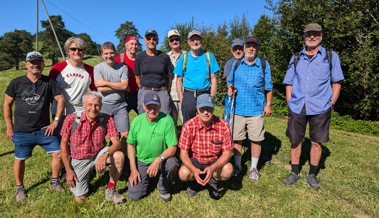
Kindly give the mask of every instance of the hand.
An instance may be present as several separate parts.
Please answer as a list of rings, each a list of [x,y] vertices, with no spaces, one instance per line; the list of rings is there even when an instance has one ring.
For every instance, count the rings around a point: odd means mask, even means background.
[[[41,130],[45,129],[45,134],[46,136],[50,136],[53,135],[54,131],[54,130],[58,125],[58,121],[55,121],[55,120],[49,125],[41,128]]]
[[[7,133],[7,138],[10,140],[12,140],[13,136],[13,129],[11,128],[7,128],[6,135]]]
[[[161,157],[158,157],[154,159],[154,160],[149,166],[147,170],[147,174],[148,174],[150,178],[152,178],[156,176],[159,170],[160,166],[162,162],[163,161],[159,158]]]
[[[203,186],[204,186],[209,182],[213,175],[214,171],[213,167],[211,166],[206,167],[203,171],[203,175],[204,173],[205,177],[203,180],[203,184],[204,182]]]
[[[135,184],[136,184],[142,181],[140,176],[140,172],[139,174],[138,170],[132,171],[134,170],[132,170],[128,180],[129,182],[129,186],[130,184],[132,188]]]
[[[264,114],[265,116],[269,116],[273,113],[272,112],[271,106],[267,105],[266,105],[264,109]]]
[[[98,75],[100,76],[98,80],[95,81],[95,85],[101,87],[107,86],[106,85],[107,81],[105,80],[104,79],[102,75]]]
[[[76,183],[78,180],[76,173],[72,170],[70,170],[66,172],[66,181],[69,187],[75,187]]]
[[[230,96],[234,95],[237,91],[237,89],[232,86],[228,86],[227,94]]]
[[[104,154],[101,155],[98,159],[96,163],[95,169],[96,167],[96,172],[101,172],[105,170],[106,168],[106,164],[108,156],[105,152]]]

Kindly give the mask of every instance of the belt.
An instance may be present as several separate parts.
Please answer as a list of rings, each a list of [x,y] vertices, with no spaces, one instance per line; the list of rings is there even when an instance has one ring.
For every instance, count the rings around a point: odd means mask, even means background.
[[[142,87],[143,90],[160,91],[163,90],[167,90],[167,88],[166,87],[152,88],[146,87]]]
[[[205,94],[210,94],[210,88],[200,89],[195,90],[191,89],[184,88],[184,91],[191,92],[195,93],[194,94],[195,99],[196,98],[200,95],[203,94],[207,93]]]

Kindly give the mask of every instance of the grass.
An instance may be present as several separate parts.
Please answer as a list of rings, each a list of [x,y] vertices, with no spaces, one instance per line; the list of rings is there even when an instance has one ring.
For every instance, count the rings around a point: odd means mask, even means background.
[[[379,166],[377,162],[379,154],[379,138],[332,129],[330,135],[332,140],[325,144],[319,176],[321,190],[313,190],[309,188],[305,180],[309,167],[309,140],[305,140],[301,162],[304,166],[301,172],[301,179],[291,187],[284,186],[281,182],[290,172],[289,157],[289,142],[285,136],[286,120],[273,117],[265,118],[266,132],[266,139],[263,144],[266,152],[273,153],[271,165],[265,166],[260,170],[260,180],[256,183],[250,182],[246,176],[236,178],[222,184],[221,191],[223,196],[220,200],[215,201],[209,198],[207,191],[203,191],[194,197],[190,198],[186,195],[185,191],[176,186],[172,202],[164,203],[159,197],[158,190],[154,190],[145,198],[137,202],[127,201],[124,205],[118,206],[104,199],[105,186],[108,178],[108,174],[94,176],[91,182],[89,198],[82,203],[76,203],[69,189],[62,193],[49,192],[50,170],[51,159],[40,147],[36,147],[31,158],[26,161],[25,185],[28,189],[29,198],[22,204],[16,204],[14,199],[15,187],[13,173],[14,148],[12,142],[6,139],[4,119],[1,113],[0,118],[0,213],[2,217],[156,217],[356,217],[360,218],[379,217]],[[10,80],[26,72],[13,70],[0,72],[0,104],[3,105],[4,91]],[[249,151],[245,149],[243,160],[245,174],[250,165]],[[124,177],[117,186],[121,193],[127,196],[127,184]],[[91,66],[101,59],[89,59]],[[220,116],[222,109],[218,107],[216,113]]]

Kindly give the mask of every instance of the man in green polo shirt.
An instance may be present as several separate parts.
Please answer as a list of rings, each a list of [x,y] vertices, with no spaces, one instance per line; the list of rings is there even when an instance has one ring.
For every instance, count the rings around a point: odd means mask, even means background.
[[[128,145],[127,151],[130,164],[131,173],[129,178],[128,197],[132,200],[138,200],[146,196],[148,187],[152,178],[159,176],[159,180],[157,185],[162,201],[169,202],[172,198],[169,187],[172,181],[176,178],[179,167],[178,161],[175,155],[177,148],[177,140],[174,122],[171,116],[164,113],[160,112],[160,98],[155,92],[148,92],[144,97],[143,108],[145,112],[134,118],[132,122],[127,141]]]

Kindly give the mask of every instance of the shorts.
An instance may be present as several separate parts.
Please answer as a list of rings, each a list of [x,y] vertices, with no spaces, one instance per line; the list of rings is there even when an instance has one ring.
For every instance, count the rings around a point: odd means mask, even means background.
[[[305,136],[305,133],[308,120],[309,122],[309,128],[310,140],[318,143],[324,143],[329,141],[329,129],[331,117],[331,109],[321,114],[317,115],[306,115],[305,105],[300,114],[293,113],[288,107],[288,123],[286,133],[287,137],[289,137],[291,144],[296,144],[302,142]]]
[[[15,158],[19,160],[24,160],[32,156],[32,152],[34,148],[36,145],[40,145],[48,154],[58,152],[60,152],[60,145],[58,140],[56,136],[52,135],[53,136],[46,136],[45,134],[45,130],[38,130],[40,131],[29,132],[31,133],[18,132],[14,132],[12,139],[13,142],[15,146]]]
[[[260,142],[264,140],[265,129],[264,126],[264,121],[263,116],[256,116],[246,117],[238,115],[234,115],[234,120],[231,129],[233,132],[233,140],[238,141],[240,141],[246,139],[246,133],[247,131],[249,140],[256,142]]]
[[[126,101],[121,103],[111,104],[103,104],[101,110],[102,113],[107,114],[111,116],[113,116],[116,127],[118,132],[122,133],[123,132],[128,132],[129,130],[129,123],[127,107]]]
[[[102,150],[100,150],[98,154],[90,158],[80,160],[76,159],[71,159],[71,165],[76,174],[78,181],[76,181],[76,183],[75,187],[69,189],[71,190],[71,191],[76,197],[84,195],[89,192],[89,183],[90,175],[93,169],[95,168],[96,162],[101,155],[107,151],[109,147],[105,146]]]

